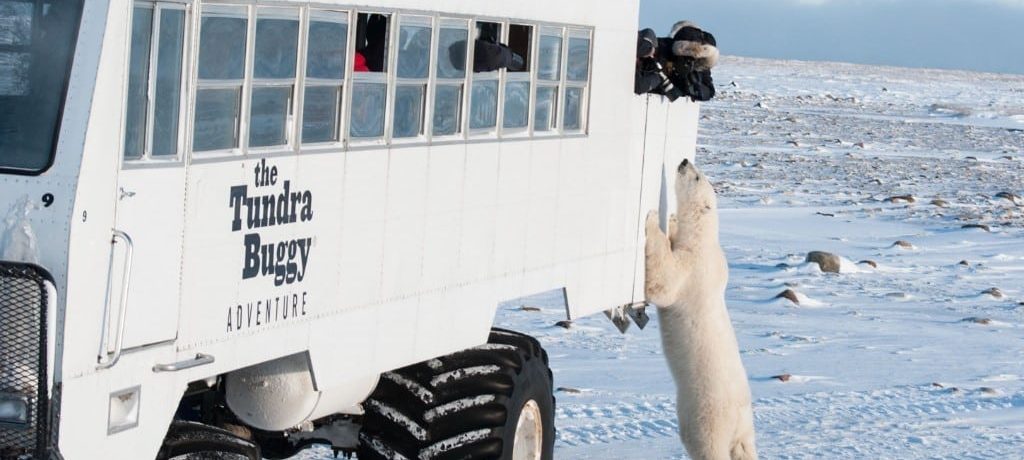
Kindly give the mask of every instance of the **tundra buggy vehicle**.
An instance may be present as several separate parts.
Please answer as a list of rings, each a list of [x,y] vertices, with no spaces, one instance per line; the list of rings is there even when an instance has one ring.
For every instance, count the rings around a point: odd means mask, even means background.
[[[554,404],[548,358],[537,340],[493,324],[499,302],[562,288],[571,319],[611,309],[618,314],[643,305],[643,222],[646,211],[675,200],[664,186],[664,164],[676,164],[695,150],[698,105],[632,94],[639,1],[361,0],[358,4],[332,0],[0,0],[0,459],[285,458],[312,444],[327,444],[361,459],[552,458]],[[476,65],[494,47],[518,57],[498,69]]]

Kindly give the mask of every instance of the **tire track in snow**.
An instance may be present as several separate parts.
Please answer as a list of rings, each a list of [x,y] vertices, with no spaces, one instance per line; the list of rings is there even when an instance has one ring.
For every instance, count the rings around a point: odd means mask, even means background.
[[[979,426],[966,420],[974,415],[998,411],[1019,411],[1024,415],[1024,393],[999,396],[988,396],[966,391],[957,393],[929,386],[899,386],[880,390],[802,394],[758,399],[755,403],[755,423],[759,433],[773,433],[772,438],[758,437],[759,449],[764,458],[810,459],[815,458],[933,458],[938,452],[958,458],[1011,458],[1024,450],[1024,434],[1010,428]],[[613,443],[632,440],[676,437],[678,428],[673,399],[666,397],[650,397],[635,403],[623,402],[605,405],[578,403],[560,403],[556,413],[559,444],[566,447]],[[804,454],[785,453],[794,445],[804,446]]]

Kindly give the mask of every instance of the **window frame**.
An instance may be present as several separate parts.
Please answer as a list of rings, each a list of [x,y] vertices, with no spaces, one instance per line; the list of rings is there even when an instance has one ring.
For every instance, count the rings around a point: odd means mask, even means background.
[[[393,39],[391,43],[393,59],[388,69],[391,75],[388,91],[387,111],[391,122],[387,130],[389,143],[398,145],[407,144],[418,144],[429,140],[432,129],[432,106],[434,87],[433,85],[439,34],[439,19],[434,15],[426,15],[411,13],[393,15],[394,32]],[[426,77],[415,78],[399,77],[398,72],[398,63],[401,56],[400,42],[401,36],[401,28],[406,25],[424,27],[430,31],[430,45],[427,53],[428,65]],[[419,86],[423,85],[423,95],[419,133],[415,136],[407,137],[396,137],[394,130],[395,111],[397,103],[397,91],[400,86]]]
[[[162,161],[181,161],[186,153],[200,160],[239,156],[293,154],[385,148],[392,146],[429,145],[461,142],[541,139],[589,136],[591,87],[593,71],[595,29],[591,26],[514,19],[385,8],[363,9],[319,4],[295,4],[275,2],[267,6],[258,6],[252,1],[221,0],[217,3],[200,5],[189,0],[138,0],[132,4],[167,4],[186,11],[187,24],[183,70],[183,106],[179,118],[183,124],[179,132],[179,151],[176,159],[158,159]],[[199,58],[202,42],[201,26],[204,16],[236,17],[247,20],[243,80],[199,80]],[[278,10],[299,22],[295,79],[254,79],[257,26],[262,12]],[[197,95],[202,89],[240,89],[237,148],[194,152]],[[504,68],[493,72],[472,72],[479,23],[495,23],[500,27],[499,42],[508,43],[512,26],[530,27],[528,72],[511,72]],[[252,148],[249,137],[252,129],[252,97],[255,88],[292,87],[291,114],[285,132],[287,144]],[[311,27],[314,21],[344,23],[347,27],[343,79],[312,79],[307,77]],[[358,19],[361,14],[379,14],[388,17],[386,72],[355,72],[354,67]],[[303,142],[303,131],[306,91],[316,87],[339,88],[336,119],[337,141]],[[383,134],[378,137],[354,138],[351,133],[355,86],[362,83],[383,85]],[[428,26],[431,38],[427,78],[403,78],[398,76],[399,44],[403,24]],[[394,137],[396,93],[402,85],[425,85],[420,134],[414,137]],[[462,78],[443,78],[438,75],[442,29],[465,30],[467,38],[465,72]],[[497,93],[495,126],[486,128],[471,128],[474,83],[496,81]],[[436,135],[434,121],[438,90],[446,86],[460,89],[457,133]],[[505,127],[505,113],[508,85],[518,81],[529,85],[527,127]],[[569,41],[574,38],[587,38],[589,43],[586,81],[569,81]],[[559,45],[558,79],[541,79],[541,41],[545,37],[557,37]],[[551,110],[551,129],[537,130],[537,96],[545,87],[554,92]],[[565,129],[566,99],[569,89],[581,91],[579,129]],[[151,52],[150,61],[157,57]]]
[[[500,139],[501,129],[503,121],[503,97],[505,74],[506,69],[501,69],[489,72],[475,72],[474,68],[475,58],[475,42],[478,37],[478,23],[497,23],[501,28],[499,35],[503,41],[507,38],[507,21],[491,19],[484,17],[475,17],[470,20],[470,34],[467,40],[467,73],[470,78],[466,88],[466,96],[467,104],[463,130],[467,139]],[[474,86],[479,81],[484,82],[497,81],[496,96],[496,111],[494,127],[472,128],[473,92]]]
[[[563,109],[558,121],[561,134],[566,135],[585,134],[589,132],[589,111],[590,83],[592,78],[593,52],[593,35],[591,30],[571,27],[566,27],[563,49],[566,56],[563,63],[562,78],[563,95],[561,95],[562,101],[560,105]],[[568,69],[568,54],[570,50],[570,41],[575,38],[583,38],[588,40],[588,56],[587,73],[583,81],[569,80]],[[569,89],[577,89],[581,90],[580,105],[578,109],[579,122],[579,128],[567,129],[565,125],[565,118]]]
[[[519,138],[532,136],[532,128],[534,115],[533,110],[536,85],[537,64],[536,59],[539,40],[539,31],[542,26],[537,24],[532,24],[525,21],[508,21],[504,24],[503,43],[509,43],[512,25],[529,27],[530,31],[528,50],[529,56],[524,57],[528,63],[529,67],[525,72],[511,72],[506,69],[501,70],[504,74],[499,96],[500,100],[499,105],[501,111],[499,115],[499,131],[502,138]],[[521,127],[506,127],[504,118],[508,83],[525,83],[529,85],[527,98],[527,118],[526,125]]]
[[[347,145],[347,126],[349,94],[354,62],[354,42],[353,11],[323,7],[310,7],[302,9],[302,22],[300,30],[299,53],[299,68],[297,69],[295,131],[293,146],[295,153],[300,154],[304,149],[309,150],[343,147]],[[344,72],[341,80],[310,78],[306,76],[309,53],[309,34],[313,22],[333,22],[328,18],[332,16],[339,19],[343,17],[346,30],[345,58],[342,64]],[[303,140],[306,90],[311,87],[340,87],[335,124],[338,140],[308,143]]]
[[[346,139],[345,144],[350,147],[387,146],[391,144],[391,101],[392,89],[395,84],[394,76],[396,72],[394,68],[397,54],[393,48],[397,38],[397,29],[396,24],[399,12],[393,11],[353,9],[350,21],[355,26],[350,26],[350,50],[352,54],[352,62],[354,68],[354,58],[358,25],[358,14],[365,14],[371,15],[376,14],[388,16],[387,43],[384,72],[357,72],[352,69],[348,69],[348,100],[346,105],[344,138]],[[385,100],[383,106],[384,115],[382,135],[377,137],[353,137],[351,131],[353,93],[357,83],[385,84]]]
[[[438,15],[435,20],[435,26],[430,81],[428,111],[428,141],[453,141],[464,140],[467,135],[469,100],[469,87],[472,74],[473,48],[468,45],[472,37],[473,19],[468,17],[458,17],[447,15]],[[440,57],[440,35],[442,29],[456,29],[465,30],[467,38],[463,76],[462,78],[438,78],[437,73]],[[441,86],[458,86],[460,89],[458,118],[456,132],[452,134],[434,134],[434,119],[437,89]]]
[[[250,7],[249,41],[252,47],[247,50],[248,60],[246,70],[248,89],[246,98],[248,109],[241,116],[246,126],[243,151],[247,155],[275,152],[294,151],[296,145],[301,144],[300,140],[296,137],[301,129],[298,123],[298,95],[300,75],[305,74],[299,69],[300,64],[306,62],[303,58],[302,37],[304,31],[308,30],[308,23],[304,22],[304,15],[301,8],[271,4],[273,5]],[[277,12],[262,17],[270,19],[292,20],[293,16],[288,12],[293,12],[298,29],[295,45],[296,57],[294,74],[293,78],[255,78],[256,60],[256,41],[259,21],[262,12]],[[291,86],[291,94],[288,105],[288,113],[284,128],[285,144],[250,147],[251,138],[253,95],[256,89],[283,88]]]
[[[192,157],[209,158],[245,156],[248,149],[248,125],[252,66],[255,44],[254,4],[218,3],[204,4],[198,6],[195,16],[196,24],[195,43],[190,47],[196,50],[192,72],[195,82],[190,94],[192,102],[189,107],[189,152]],[[243,64],[243,79],[219,80],[209,80],[217,83],[205,83],[200,76],[200,58],[202,46],[202,21],[208,12],[224,17],[241,17],[247,21],[246,28],[245,53]],[[198,93],[204,89],[234,89],[239,88],[239,110],[236,125],[237,146],[225,149],[195,150],[196,113]],[[230,10],[246,11],[244,16],[230,14]]]
[[[535,84],[531,91],[533,96],[530,103],[531,119],[530,132],[532,136],[545,138],[550,137],[558,137],[562,135],[561,124],[562,101],[565,93],[565,71],[567,63],[566,52],[566,26],[545,24],[538,27],[536,43],[536,60],[537,64],[533,73]],[[558,37],[560,41],[559,61],[558,65],[559,79],[540,79],[540,60],[541,40],[543,36]],[[536,95],[542,87],[554,89],[555,93],[552,102],[553,106],[551,110],[551,127],[546,130],[537,130],[535,114],[537,104]],[[559,32],[554,33],[555,29]]]
[[[189,102],[192,95],[191,86],[192,47],[193,17],[191,3],[171,0],[154,1],[136,0],[130,3],[131,12],[128,22],[129,32],[126,45],[124,88],[125,94],[122,110],[122,117],[119,153],[122,167],[150,164],[180,164],[191,153],[190,130],[190,116],[192,112]],[[156,89],[159,70],[160,29],[163,10],[174,10],[183,12],[182,52],[179,79],[178,116],[178,126],[176,138],[176,149],[174,155],[153,155],[154,128],[156,109]],[[145,111],[144,144],[142,153],[139,157],[129,158],[125,156],[125,138],[127,134],[129,97],[128,92],[131,64],[131,31],[134,26],[135,17],[134,10],[140,7],[145,7],[152,10],[150,30],[151,34],[147,67],[148,73],[146,87],[147,106]]]

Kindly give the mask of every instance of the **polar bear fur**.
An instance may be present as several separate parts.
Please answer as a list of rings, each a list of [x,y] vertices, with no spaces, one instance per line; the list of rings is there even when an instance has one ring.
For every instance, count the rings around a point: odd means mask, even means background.
[[[646,277],[645,288],[647,299],[657,306],[664,352],[677,387],[677,411],[681,438],[691,458],[695,460],[732,460],[757,459],[750,391],[746,372],[741,361],[737,342],[726,307],[724,296],[728,277],[727,263],[719,243],[716,193],[707,178],[688,160],[683,160],[676,173],[677,217],[670,222],[668,236],[660,230],[657,212],[649,214],[646,223]]]

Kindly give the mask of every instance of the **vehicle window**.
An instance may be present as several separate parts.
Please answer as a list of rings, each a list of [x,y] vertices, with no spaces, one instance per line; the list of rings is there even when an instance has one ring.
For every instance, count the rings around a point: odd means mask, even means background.
[[[124,144],[124,159],[135,160],[148,156],[157,157],[173,157],[179,153],[179,125],[182,90],[182,78],[185,23],[185,12],[176,6],[144,4],[138,4],[133,12]],[[155,51],[156,55],[155,63],[150,57]]]
[[[312,11],[310,19],[307,55],[305,95],[303,105],[302,139],[304,143],[336,142],[340,140],[340,118],[344,80],[346,73],[348,34],[347,14],[342,12],[322,11]]]
[[[540,132],[546,132],[555,129],[555,119],[557,95],[558,90],[557,86],[538,86],[536,93],[536,99],[534,111],[534,130]]]
[[[584,38],[571,37],[569,40],[566,77],[568,81],[583,82],[587,81],[589,75],[590,55],[590,39]]]
[[[438,58],[435,74],[436,85],[434,99],[434,105],[432,125],[432,132],[434,136],[448,136],[462,133],[462,107],[465,84],[467,61],[467,41],[469,36],[468,23],[464,21],[449,19],[443,19],[440,25],[438,36],[437,54]]]
[[[390,30],[390,16],[383,14],[359,13],[358,18],[356,37],[356,48],[355,71],[386,72],[387,68],[389,46],[388,45]]]
[[[75,42],[82,9],[82,0],[48,1],[0,0],[0,171],[18,173],[39,173],[47,168],[53,157],[66,84],[69,77]]]
[[[393,137],[400,138],[416,137],[422,133],[425,92],[425,86],[413,85],[400,85],[396,88],[395,95],[394,124]]]
[[[387,106],[387,73],[389,45],[388,41],[392,17],[384,14],[360,13],[357,18],[353,82],[349,134],[354,139],[369,139],[383,137],[385,130],[385,118]]]
[[[152,156],[176,156],[179,151],[179,130],[183,87],[183,57],[186,21],[185,20],[185,10],[161,8],[160,13],[157,53],[157,65],[155,85],[153,135],[151,152]]]
[[[277,8],[260,8],[257,13],[249,134],[249,147],[260,147],[284,146],[289,143],[288,135],[291,123],[292,105],[296,73],[299,26],[298,10]]]
[[[385,83],[362,82],[357,81],[353,83],[351,124],[350,133],[353,138],[372,138],[381,137],[384,133],[384,115],[387,87]]]
[[[432,21],[430,17],[400,16],[399,39],[396,45],[398,56],[396,73],[397,79],[394,101],[394,120],[392,137],[397,138],[410,138],[420,136],[424,131],[424,115],[429,73],[432,35]]]
[[[474,70],[470,98],[470,129],[477,130],[491,130],[497,126],[498,102],[498,91],[501,72],[497,70],[485,72],[480,72],[478,68]],[[491,22],[476,22],[476,42],[499,43],[501,38],[502,24]],[[478,57],[474,57],[474,61],[479,61]]]
[[[509,32],[508,45],[512,52],[524,59],[524,66],[517,68],[509,68],[509,73],[528,73],[532,68],[532,45],[533,27],[528,25],[512,24],[509,27]]]
[[[193,150],[198,152],[239,148],[241,97],[245,74],[245,56],[248,18],[246,7],[211,6],[204,8],[201,21],[198,66],[199,79],[195,104]]]
[[[568,32],[568,46],[566,68],[566,83],[562,124],[562,129],[568,132],[579,131],[583,130],[585,122],[585,112],[586,98],[590,68],[591,39],[588,31],[571,29]]]
[[[509,28],[508,45],[512,52],[523,59],[523,67],[509,67],[506,76],[507,80],[504,95],[504,106],[503,127],[506,132],[518,130],[525,130],[529,125],[530,92],[531,88],[530,73],[532,61],[533,35],[533,27],[527,25],[511,24]]]
[[[581,118],[582,96],[583,92],[582,88],[571,87],[566,89],[565,96],[563,129],[568,130],[579,130],[581,127]]]
[[[136,6],[133,11],[131,39],[130,62],[128,78],[128,97],[125,134],[124,157],[128,159],[140,158],[144,155],[146,140],[146,124],[148,108],[149,76],[152,24],[154,9],[147,6]]]
[[[550,132],[557,129],[557,115],[560,90],[561,71],[562,39],[563,29],[554,27],[542,27],[539,36],[537,67],[537,86],[534,103],[534,132]]]
[[[497,121],[498,87],[498,79],[486,79],[484,80],[475,80],[473,84],[471,99],[472,103],[470,119],[470,129],[482,129],[495,128]]]
[[[511,81],[506,83],[505,94],[504,119],[503,124],[504,128],[524,128],[528,127],[529,117],[530,81]]]
[[[561,73],[561,58],[562,38],[558,28],[553,30],[544,30],[540,36],[539,50],[538,79],[550,81],[556,81],[560,79]]]

